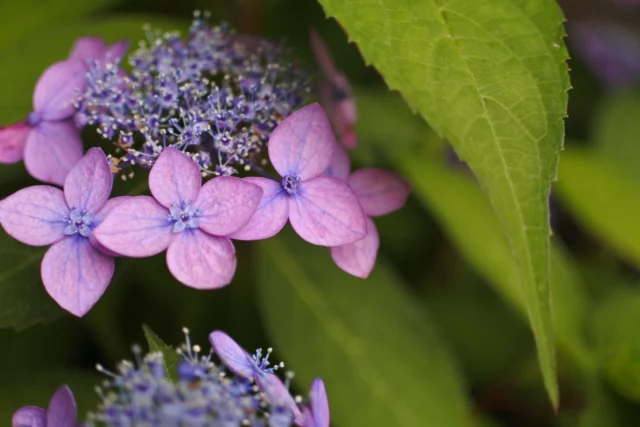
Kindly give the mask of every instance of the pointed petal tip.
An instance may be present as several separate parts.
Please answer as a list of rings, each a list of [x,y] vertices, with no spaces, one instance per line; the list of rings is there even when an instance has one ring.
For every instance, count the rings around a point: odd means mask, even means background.
[[[202,177],[199,168],[192,158],[181,151],[173,147],[166,147],[158,157],[149,174],[149,188],[154,198],[162,205],[168,208],[173,204],[184,202],[195,202],[202,185]]]
[[[96,147],[90,149],[78,162],[70,171],[65,180],[64,189],[64,193],[69,207],[74,207],[90,213],[95,214],[104,206],[111,192],[113,180],[113,175],[107,158],[102,149]]]
[[[10,164],[15,163],[23,159],[25,146],[31,129],[25,122],[21,122],[6,127],[0,128],[0,163]]]

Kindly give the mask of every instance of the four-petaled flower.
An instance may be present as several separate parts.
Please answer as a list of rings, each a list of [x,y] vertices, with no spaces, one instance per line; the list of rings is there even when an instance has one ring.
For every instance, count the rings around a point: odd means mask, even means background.
[[[351,87],[348,80],[344,74],[338,70],[327,47],[316,31],[313,28],[310,32],[311,47],[323,77],[318,88],[320,101],[324,108],[341,144],[347,149],[354,149],[357,144],[357,138],[355,132],[355,124],[357,120],[357,110]]]
[[[114,270],[113,254],[106,251],[94,239],[93,230],[111,209],[128,198],[120,197],[109,200],[113,179],[108,160],[100,148],[92,148],[69,173],[64,184],[64,191],[54,187],[41,185],[22,189],[0,202],[0,223],[7,233],[23,243],[34,246],[52,245],[44,256],[41,267],[41,274],[44,286],[48,293],[61,307],[77,316],[82,316],[94,305],[104,292],[112,277]]]
[[[199,168],[191,158],[177,149],[170,147],[164,150],[150,171],[149,186],[152,196],[137,196],[118,205],[95,230],[96,239],[107,248],[121,255],[132,257],[147,257],[167,250],[166,256],[168,268],[176,279],[188,286],[200,289],[209,289],[221,287],[229,284],[236,270],[235,249],[228,236],[241,228],[253,216],[263,192],[259,187],[239,178],[223,176],[212,179],[203,185]]]
[[[327,169],[327,173],[347,182],[357,195],[358,200],[367,216],[367,234],[364,239],[348,244],[331,248],[331,254],[334,261],[344,271],[357,277],[366,278],[374,267],[379,246],[379,236],[375,225],[370,217],[385,215],[399,209],[404,206],[411,190],[410,184],[396,173],[374,168],[366,168],[358,170],[350,175],[349,159],[341,147],[336,147],[334,153],[330,167]]]
[[[303,420],[302,427],[329,427],[330,421],[329,405],[325,387],[323,382],[320,378],[316,378],[312,384],[310,392],[310,406],[303,408]]]
[[[317,104],[311,104],[296,111],[278,125],[269,139],[268,152],[271,163],[282,178],[279,182],[268,178],[250,177],[242,179],[259,186],[263,189],[262,199],[253,217],[238,231],[232,234],[232,238],[240,240],[256,240],[268,238],[278,233],[289,219],[294,230],[305,240],[313,244],[324,246],[338,246],[354,242],[366,236],[366,217],[352,189],[341,179],[324,174],[329,166],[336,143],[328,119],[321,106]]]
[[[83,147],[79,132],[70,119],[76,111],[73,102],[86,86],[85,72],[87,67],[80,60],[66,60],[54,64],[45,70],[37,82],[33,96],[33,111],[29,113],[25,121],[0,129],[0,163],[14,163],[24,159],[26,169],[35,178],[41,181],[62,185],[71,168],[79,161],[83,154]]]
[[[12,418],[12,427],[76,427],[77,415],[77,407],[72,391],[66,386],[62,386],[55,392],[50,401],[47,410],[36,406],[26,406],[16,411]]]

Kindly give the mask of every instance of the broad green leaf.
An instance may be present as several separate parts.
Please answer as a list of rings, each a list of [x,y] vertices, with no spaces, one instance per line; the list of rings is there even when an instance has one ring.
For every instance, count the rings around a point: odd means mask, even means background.
[[[168,345],[147,326],[143,325],[144,334],[148,344],[150,352],[160,352],[163,356],[165,367],[166,377],[173,382],[178,382],[177,368],[180,361],[180,357],[177,353],[175,349]]]
[[[160,30],[183,30],[188,27],[185,21],[150,16],[120,15],[95,20],[85,19],[80,21],[70,22],[56,28],[46,28],[32,34],[17,45],[12,46],[2,53],[3,63],[11,64],[10,67],[0,67],[0,79],[3,96],[0,100],[0,124],[10,123],[23,119],[31,109],[31,99],[34,86],[41,73],[51,64],[67,57],[75,40],[79,37],[90,35],[102,37],[110,43],[123,39],[130,39],[132,48],[136,48],[138,40],[147,39],[142,27],[147,23]]]
[[[31,34],[38,31],[42,28],[48,28],[58,25],[62,22],[72,20],[105,8],[117,1],[113,0],[94,0],[90,1],[80,0],[5,0],[0,3],[0,55],[4,54],[3,50],[12,45],[19,45],[23,37],[27,37]],[[48,42],[43,40],[43,46]]]
[[[554,407],[558,404],[555,353],[549,295],[549,224],[547,203],[551,181],[555,178],[559,151],[563,142],[569,80],[563,39],[562,14],[556,2],[547,0],[487,0],[482,2],[465,0],[361,0],[357,1],[319,0],[328,15],[336,18],[345,29],[350,39],[357,43],[365,60],[379,70],[389,87],[400,91],[409,104],[421,114],[439,134],[448,139],[478,177],[491,200],[509,240],[518,268],[518,281],[536,340],[540,364],[547,389]]]
[[[595,313],[594,320],[594,327],[600,367],[606,378],[618,392],[627,397],[636,401],[640,401],[640,329],[634,326],[640,324],[640,291],[633,289],[620,291],[605,300]]]
[[[414,193],[427,209],[433,213],[454,245],[469,262],[495,289],[502,297],[526,316],[527,312],[525,301],[518,283],[518,269],[511,255],[509,245],[503,233],[498,219],[480,188],[470,176],[450,165],[446,165],[440,142],[436,136],[427,132],[421,137],[400,141],[392,146],[385,144],[385,137],[379,138],[376,130],[385,128],[389,126],[380,110],[390,106],[390,115],[392,110],[399,114],[392,97],[358,91],[359,107],[363,123],[361,128],[370,124],[372,128],[367,131],[364,141],[375,144],[412,184]],[[566,252],[558,245],[554,245],[551,252],[551,297],[555,330],[557,341],[583,371],[592,373],[594,363],[583,334],[589,305],[578,271]],[[371,115],[375,121],[367,119]]]
[[[599,107],[594,126],[594,137],[598,153],[607,157],[638,177],[638,164],[640,160],[640,144],[637,143],[640,129],[640,92],[635,91],[615,92],[607,96]]]
[[[367,280],[357,279],[341,271],[332,263],[328,249],[310,245],[288,231],[276,238],[260,244],[257,274],[260,307],[275,348],[294,372],[300,388],[306,391],[314,377],[319,376],[326,382],[331,408],[331,417],[336,425],[355,427],[393,426],[416,427],[431,425],[442,427],[463,427],[473,425],[461,380],[449,352],[431,327],[429,320],[404,290],[400,281],[380,262]]]
[[[0,328],[13,328],[17,330],[21,330],[35,324],[48,322],[60,317],[65,313],[51,298],[44,289],[40,276],[40,264],[46,249],[26,246],[7,235],[4,231],[0,229]]]
[[[592,151],[576,147],[562,153],[562,165],[557,186],[557,193],[561,202],[584,227],[599,237],[626,259],[640,266],[640,227],[638,221],[640,217],[640,186],[632,172],[620,167],[617,163]]]

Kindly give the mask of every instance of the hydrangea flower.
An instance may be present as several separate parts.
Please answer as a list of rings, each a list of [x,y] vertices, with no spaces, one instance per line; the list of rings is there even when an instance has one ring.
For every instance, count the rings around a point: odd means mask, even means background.
[[[345,152],[340,147],[336,147],[332,162],[327,172],[333,176],[345,180],[357,195],[359,202],[367,216],[367,233],[365,238],[355,242],[331,248],[331,255],[335,263],[346,272],[358,277],[367,278],[374,266],[379,246],[379,236],[375,225],[371,217],[385,215],[399,209],[404,206],[410,192],[410,184],[396,173],[375,168],[369,168],[359,169],[350,175],[350,167],[349,160]]]
[[[143,356],[139,347],[134,347],[135,363],[124,361],[118,365],[117,371],[111,372],[98,365],[98,370],[106,374],[109,378],[105,385],[97,389],[102,402],[84,425],[90,427],[97,425],[109,427],[144,425],[150,427],[178,426],[277,427],[289,427],[294,424],[306,427],[329,427],[329,408],[325,390],[321,380],[316,378],[311,388],[310,405],[300,409],[285,384],[273,373],[267,374],[270,382],[257,386],[252,378],[235,374],[236,360],[229,360],[230,354],[220,355],[217,348],[213,348],[223,364],[214,363],[213,353],[202,354],[199,346],[191,344],[187,329],[185,343],[179,350],[183,360],[174,368],[178,379],[174,383],[166,376],[167,366],[161,353],[150,353]],[[68,388],[63,387],[54,396],[47,412],[40,408],[28,407],[21,408],[14,414],[13,427],[76,427],[76,410],[73,396]],[[215,331],[216,337],[224,336],[226,341],[241,349],[233,340],[221,331]],[[245,357],[246,352],[233,352],[234,357]],[[287,373],[285,383],[289,382],[293,374]],[[234,368],[228,367],[228,363],[234,364]]]
[[[128,198],[121,197],[108,200],[111,191],[113,178],[107,158],[99,148],[92,148],[69,173],[64,183],[64,191],[54,187],[41,185],[22,189],[0,202],[0,223],[6,232],[20,242],[34,246],[52,245],[45,254],[41,266],[42,281],[49,295],[64,309],[77,316],[83,316],[94,305],[104,292],[112,277],[114,270],[113,254],[106,251],[94,239],[93,231],[109,211]]]
[[[319,85],[319,93],[320,101],[324,108],[341,144],[348,149],[354,149],[357,145],[357,139],[355,131],[355,125],[357,121],[357,110],[351,87],[347,78],[336,66],[327,47],[314,28],[310,32],[311,47],[322,74],[322,80]]]
[[[22,408],[15,412],[12,418],[12,427],[76,427],[77,415],[77,409],[75,400],[72,391],[66,386],[62,386],[55,392],[50,401],[47,410],[34,406],[27,406]]]
[[[53,64],[45,70],[36,84],[33,96],[33,111],[28,114],[26,120],[14,125],[0,129],[0,163],[14,163],[24,159],[27,171],[35,178],[41,181],[62,185],[68,173],[83,155],[83,148],[79,133],[70,118],[75,114],[74,102],[80,92],[84,90],[86,68],[81,61],[67,60]]]
[[[268,148],[270,162],[282,178],[278,181],[269,178],[249,177],[243,180],[259,186],[263,189],[262,199],[255,214],[240,230],[232,234],[232,238],[242,240],[255,240],[268,238],[278,233],[289,220],[295,231],[305,240],[313,244],[324,246],[338,246],[354,242],[366,236],[366,218],[355,194],[347,184],[338,178],[326,175],[336,144],[328,119],[321,106],[317,104],[310,104],[295,112],[279,124],[270,137]]]
[[[115,207],[96,229],[94,234],[100,243],[114,252],[131,257],[147,257],[166,251],[167,265],[174,277],[185,285],[200,289],[209,289],[221,287],[229,284],[236,270],[236,260],[234,246],[228,237],[243,226],[253,215],[262,195],[260,187],[242,179],[228,176],[215,178],[202,185],[202,177],[198,167],[191,157],[172,147],[164,150],[149,173],[149,187],[153,196],[141,196],[133,197]]]

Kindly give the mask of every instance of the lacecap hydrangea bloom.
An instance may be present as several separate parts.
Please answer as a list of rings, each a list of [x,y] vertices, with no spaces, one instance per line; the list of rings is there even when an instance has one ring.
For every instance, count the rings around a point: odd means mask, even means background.
[[[306,242],[330,248],[337,265],[348,273],[365,279],[374,267],[380,237],[370,217],[391,212],[404,204],[409,192],[409,184],[393,173],[370,169],[350,173],[349,159],[343,148],[355,147],[355,102],[347,78],[336,67],[323,41],[312,31],[311,44],[321,71],[319,90],[321,104],[309,102],[313,86],[309,73],[294,60],[285,45],[236,34],[226,26],[212,27],[197,13],[187,37],[147,30],[148,41],[126,58],[127,40],[108,46],[98,38],[84,37],[76,41],[67,59],[51,66],[40,79],[34,92],[34,110],[24,122],[0,130],[0,162],[15,162],[24,157],[27,169],[38,179],[65,187],[37,186],[24,189],[0,201],[0,223],[9,235],[30,246],[52,245],[44,257],[40,271],[46,289],[59,305],[76,316],[84,316],[104,293],[115,271],[114,257],[148,257],[165,251],[169,272],[184,285],[198,289],[216,289],[232,282],[237,263],[233,240],[259,240],[274,236],[288,223]],[[108,200],[115,177],[127,179],[137,170],[147,175],[150,195],[135,195]],[[80,132],[83,127],[93,127],[108,145],[90,149],[84,157]]]
[[[264,353],[260,348],[251,356],[222,331],[214,331],[209,336],[213,351],[203,354],[199,345],[191,345],[188,332],[185,328],[186,341],[179,351],[182,360],[170,369],[161,353],[141,354],[139,347],[134,347],[135,362],[122,361],[114,373],[98,366],[98,370],[109,377],[107,383],[97,389],[101,402],[97,409],[89,414],[83,426],[127,427],[131,426],[166,427],[172,426],[193,427],[287,427],[295,425],[305,427],[330,427],[329,405],[323,381],[318,378],[313,381],[308,398],[293,397],[288,389],[293,373],[287,372],[282,379],[276,374],[282,370],[283,364],[270,365],[271,348]],[[31,406],[24,407],[16,411],[12,420],[12,427],[77,427],[78,415],[73,392],[66,386],[62,386],[54,394],[47,409]],[[220,363],[214,361],[214,353]]]

